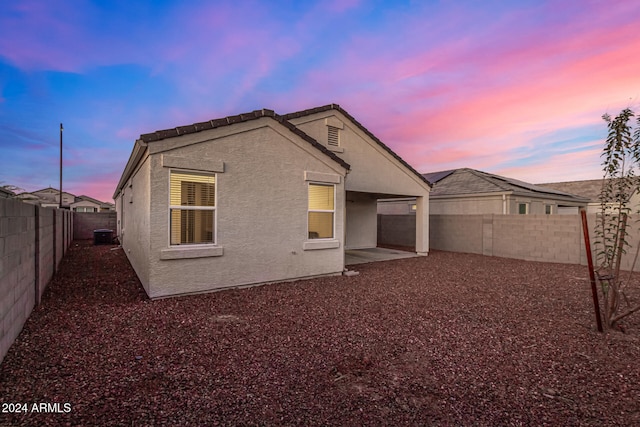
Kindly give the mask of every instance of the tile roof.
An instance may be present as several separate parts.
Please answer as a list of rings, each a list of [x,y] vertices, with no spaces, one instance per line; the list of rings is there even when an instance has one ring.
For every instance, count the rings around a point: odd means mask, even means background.
[[[289,122],[282,116],[269,109],[263,109],[237,115],[229,116],[212,120],[174,128],[161,130],[154,132],[141,135],[139,139],[146,143],[152,142],[194,133],[258,119],[264,117],[273,119],[326,155],[349,171],[350,165],[333,153],[324,146]]]
[[[462,168],[460,169],[424,174],[433,177],[440,177],[437,181],[431,193],[431,197],[443,196],[499,192],[497,193],[510,192],[521,195],[536,195],[540,196],[568,198],[587,203],[588,199],[577,195],[538,185],[535,185],[514,179],[488,173],[468,168]]]
[[[454,169],[453,170],[449,170],[436,172],[421,174],[426,178],[430,181],[430,182],[434,184],[453,173],[457,170]]]
[[[0,187],[0,192],[3,196],[4,197],[11,197],[15,196],[15,193],[12,191],[2,187]]]
[[[418,172],[387,146],[354,118],[345,110],[335,103],[323,106],[282,115],[280,115],[269,109],[255,110],[251,112],[235,115],[168,129],[161,130],[140,135],[139,141],[143,143],[151,143],[166,139],[245,122],[262,118],[270,118],[276,121],[349,171],[352,167],[336,154],[291,123],[290,119],[301,117],[330,110],[337,110],[381,147],[424,182],[431,187],[430,181]],[[124,173],[113,197],[115,198],[125,179]],[[129,162],[135,160],[130,158]]]
[[[593,202],[597,202],[599,199],[603,181],[602,179],[596,179],[594,180],[572,181],[549,183],[540,184],[540,185],[557,190],[576,194],[589,199]]]
[[[288,120],[306,116],[331,110],[335,110],[338,111],[347,118],[363,132],[379,145],[381,147],[424,182],[431,186],[432,184],[426,177],[418,172],[379,139],[338,104],[327,104],[327,105],[299,111],[283,115],[282,117]]]

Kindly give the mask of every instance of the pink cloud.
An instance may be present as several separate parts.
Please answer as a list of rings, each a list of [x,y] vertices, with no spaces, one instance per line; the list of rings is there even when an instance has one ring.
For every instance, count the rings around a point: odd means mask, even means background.
[[[384,48],[382,37],[353,39],[327,67],[333,71],[313,70],[307,74],[308,85],[318,94],[335,92],[334,88],[345,87],[343,98],[329,101],[341,103],[373,132],[415,166],[432,171],[437,164],[450,164],[458,159],[490,166],[507,160],[516,148],[539,152],[547,147],[533,144],[533,139],[556,129],[601,125],[601,113],[612,108],[616,110],[638,95],[640,63],[636,53],[640,51],[640,42],[635,35],[634,15],[612,17],[606,11],[585,9],[575,25],[559,21],[550,24],[541,37],[539,28],[523,29],[511,38],[500,39],[489,33],[485,38],[497,44],[483,49],[465,40],[451,40],[440,45],[412,42],[408,34],[424,34],[411,26],[419,24],[410,18],[400,37],[410,41],[396,50]],[[606,25],[592,28],[586,18],[592,13],[603,14],[597,17]],[[514,22],[496,24],[496,34],[509,34],[505,26],[515,26]],[[595,161],[588,164],[597,169],[599,155],[595,153]],[[305,88],[300,88],[296,97],[305,97]],[[423,27],[429,28],[428,23],[420,22]],[[312,100],[322,96],[310,96]]]
[[[90,180],[75,178],[71,178],[63,182],[63,189],[77,196],[86,195],[104,202],[114,203],[112,197],[115,190],[115,187],[120,177],[121,171],[99,174],[95,174]]]
[[[332,12],[341,13],[355,8],[360,5],[361,1],[359,0],[332,0],[325,2],[320,2],[320,4],[324,5],[328,10]]]
[[[88,30],[82,28],[82,24],[86,19],[87,9],[85,4],[81,2],[64,2],[56,3],[27,0],[11,4],[9,12],[3,13],[0,17],[0,35],[0,54],[17,66],[23,69],[49,69],[63,71],[77,71],[87,62],[88,58],[96,58],[96,53],[92,51],[92,38]]]
[[[490,172],[514,178],[527,182],[533,183],[556,182],[578,180],[597,179],[602,177],[600,162],[600,158],[601,150],[597,149],[576,152],[552,155],[543,160],[530,165],[522,166],[500,168],[496,168]]]

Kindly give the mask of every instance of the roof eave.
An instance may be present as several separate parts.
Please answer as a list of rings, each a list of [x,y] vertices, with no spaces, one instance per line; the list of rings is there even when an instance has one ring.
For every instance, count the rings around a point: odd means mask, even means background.
[[[135,143],[131,154],[116,188],[116,190],[113,195],[113,199],[116,200],[121,191],[124,187],[147,150],[148,143],[141,139],[137,139]]]

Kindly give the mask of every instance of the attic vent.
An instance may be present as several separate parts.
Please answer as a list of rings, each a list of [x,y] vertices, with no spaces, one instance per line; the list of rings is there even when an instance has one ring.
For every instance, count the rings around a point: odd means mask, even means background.
[[[339,129],[336,127],[328,125],[328,145],[330,146],[339,147]]]

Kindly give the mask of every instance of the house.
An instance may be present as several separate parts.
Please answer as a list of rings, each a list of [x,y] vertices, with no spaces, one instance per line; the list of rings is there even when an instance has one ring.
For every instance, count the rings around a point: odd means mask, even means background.
[[[15,197],[15,193],[12,191],[6,188],[0,186],[0,198],[11,198]]]
[[[42,207],[49,207],[58,208],[60,205],[60,190],[50,187],[48,187],[43,189],[32,192],[24,192],[17,195],[17,197],[23,200],[24,202],[38,205]],[[62,208],[68,208],[70,204],[75,201],[75,195],[62,191]]]
[[[84,195],[78,196],[62,191],[62,208],[80,212],[92,212],[115,211],[114,204],[102,202]],[[31,192],[24,192],[15,196],[27,203],[34,204],[44,207],[49,207],[58,208],[60,205],[60,190],[51,187]]]
[[[428,217],[430,184],[423,177],[337,104],[281,115],[266,109],[141,135],[134,147],[114,194],[118,216],[118,233],[122,246],[147,293],[151,298],[208,291],[247,285],[342,273],[345,268],[345,250],[377,247],[377,200],[381,198],[414,197],[417,205],[416,250],[421,255],[428,254]]]
[[[596,179],[594,180],[568,181],[566,182],[557,182],[541,184],[540,185],[560,191],[566,192],[578,195],[589,200],[589,201],[586,207],[587,214],[595,213],[599,213],[602,209],[600,201],[600,194],[602,190],[603,179]],[[640,192],[635,191],[630,199],[629,204],[633,212],[637,211],[640,207]]]
[[[468,168],[457,169],[423,174],[434,185],[430,194],[430,214],[434,215],[443,214],[543,214],[578,213],[579,207],[585,207],[589,202],[588,198],[579,196],[544,186],[535,185],[517,180],[488,173]],[[415,201],[409,197],[405,199],[385,200],[380,201],[378,209],[379,214],[411,214],[414,210]]]
[[[69,205],[70,209],[75,212],[102,212],[115,211],[115,205],[111,203],[106,203],[90,197],[85,195],[81,195],[76,197],[74,202]]]

